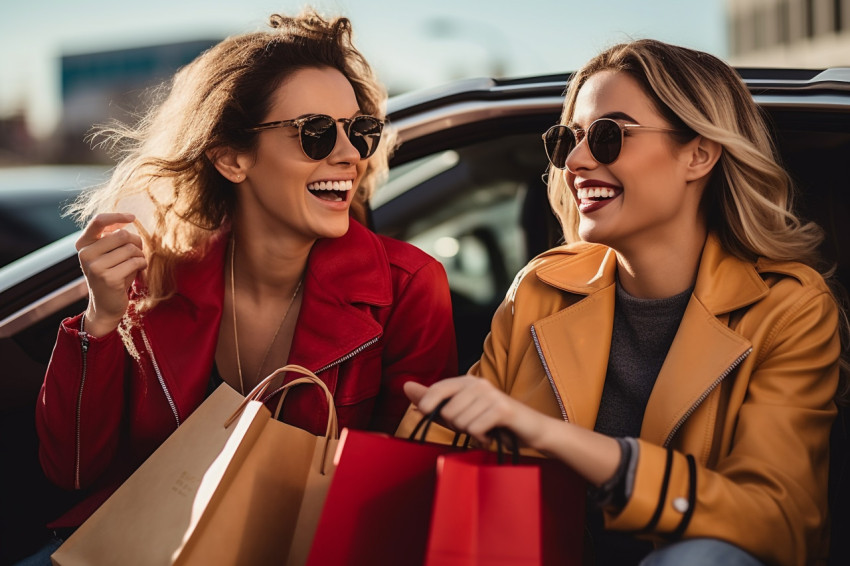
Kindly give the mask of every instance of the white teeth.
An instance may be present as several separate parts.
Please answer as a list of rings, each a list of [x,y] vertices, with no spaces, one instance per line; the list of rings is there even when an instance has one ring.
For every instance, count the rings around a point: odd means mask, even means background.
[[[615,193],[614,189],[605,187],[596,187],[594,188],[582,188],[576,190],[577,196],[580,200],[592,198],[610,198],[614,197]]]
[[[321,181],[308,184],[306,189],[314,191],[348,191],[352,189],[353,185],[353,180],[346,180],[344,181]]]

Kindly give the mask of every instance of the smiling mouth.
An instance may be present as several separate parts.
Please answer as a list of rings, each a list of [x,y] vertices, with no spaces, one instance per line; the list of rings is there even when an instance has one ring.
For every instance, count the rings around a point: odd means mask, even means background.
[[[307,185],[307,190],[314,196],[322,200],[333,202],[341,202],[346,200],[349,192],[353,187],[353,180],[347,180],[345,181],[320,181]]]
[[[588,200],[595,201],[599,201],[609,199],[615,197],[617,193],[614,189],[605,187],[595,187],[591,188],[583,188],[575,190],[578,201],[584,201]]]

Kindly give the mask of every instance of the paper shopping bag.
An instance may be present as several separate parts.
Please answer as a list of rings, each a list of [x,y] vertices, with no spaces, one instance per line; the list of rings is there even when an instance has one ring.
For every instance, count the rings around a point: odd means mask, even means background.
[[[336,455],[336,468],[309,555],[308,566],[329,566],[422,565],[436,479],[436,462],[439,455],[460,451],[464,448],[391,437],[385,434],[343,429]]]
[[[585,482],[559,461],[530,457],[517,457],[517,464],[497,463],[497,453],[479,450],[461,454],[442,455],[438,459],[437,483],[426,554],[426,566],[518,566],[581,565],[584,522]]]
[[[282,564],[289,566],[304,566],[322,506],[333,475],[333,456],[338,440],[338,428],[332,395],[325,384],[302,366],[289,365],[268,376],[247,398],[245,404],[257,403],[278,374],[285,372],[301,373],[304,377],[293,380],[279,389],[282,393],[273,419],[267,420],[265,428],[235,473],[212,513],[208,513],[205,521],[183,549],[183,558],[177,564],[194,565],[225,564],[229,565]],[[319,385],[325,394],[329,409],[327,430],[325,437],[317,437],[302,429],[276,420],[287,394],[293,387],[305,384]]]
[[[326,457],[335,448],[336,417],[329,391],[317,378],[299,366],[285,366],[267,378],[245,399],[226,385],[220,386],[52,556],[53,563],[63,566],[116,563],[133,565],[256,564],[272,560],[281,564],[299,545],[292,543],[297,529],[306,529],[311,535],[311,507],[320,507],[333,470]],[[326,390],[330,407],[328,435],[322,438],[271,418],[271,413],[259,400],[267,387],[287,370],[307,375],[287,384],[286,388],[312,382]]]

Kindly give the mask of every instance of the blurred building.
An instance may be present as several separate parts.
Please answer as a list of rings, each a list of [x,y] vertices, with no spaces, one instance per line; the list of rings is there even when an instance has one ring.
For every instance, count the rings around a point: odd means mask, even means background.
[[[37,151],[37,145],[28,128],[24,112],[22,110],[12,115],[0,119],[0,166],[37,161]]]
[[[60,122],[53,140],[54,160],[68,163],[105,161],[106,157],[102,151],[93,150],[85,138],[93,126],[116,120],[126,123],[133,123],[141,110],[148,104],[156,86],[169,79],[177,69],[187,64],[221,39],[209,39],[62,56],[61,61],[61,80],[62,110]]]
[[[727,16],[729,35],[729,49],[728,62],[737,66],[765,66],[811,68],[822,68],[832,66],[850,66],[850,0],[727,0]]]

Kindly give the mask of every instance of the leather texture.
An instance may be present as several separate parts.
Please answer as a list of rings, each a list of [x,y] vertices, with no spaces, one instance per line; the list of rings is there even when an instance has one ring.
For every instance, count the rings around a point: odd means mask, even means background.
[[[712,234],[704,246],[694,291],[676,336],[658,376],[643,418],[634,490],[628,503],[618,514],[606,514],[606,528],[635,532],[662,544],[677,534],[686,537],[712,537],[730,541],[770,564],[813,564],[823,559],[827,545],[827,489],[830,428],[836,413],[833,398],[838,384],[838,307],[819,273],[798,263],[760,260],[751,264],[726,253]],[[520,274],[496,314],[480,361],[469,372],[485,377],[512,396],[549,415],[590,429],[594,427],[605,379],[614,316],[616,260],[614,251],[599,245],[583,243],[553,249],[532,261]],[[687,455],[693,455],[696,466],[690,473]],[[687,510],[689,499],[695,501],[695,509]]]
[[[139,354],[137,360],[129,355],[117,331],[100,338],[89,338],[88,352],[82,353],[79,315],[63,321],[36,408],[41,464],[48,478],[62,488],[88,490],[92,495],[52,526],[78,526],[175,428],[203,402],[211,375],[223,305],[225,251],[229,235],[218,234],[200,258],[180,266],[176,274],[177,294],[145,314],[141,323],[164,383],[163,387],[138,327],[132,330],[132,343]],[[288,361],[317,373],[334,395],[340,426],[393,432],[409,403],[402,391],[404,381],[413,380],[426,384],[457,374],[457,356],[449,290],[444,269],[437,261],[411,245],[375,234],[353,221],[347,234],[341,238],[319,240],[312,248],[303,285],[303,299]],[[281,419],[317,435],[325,432],[328,405],[318,388],[300,388],[287,399]]]

